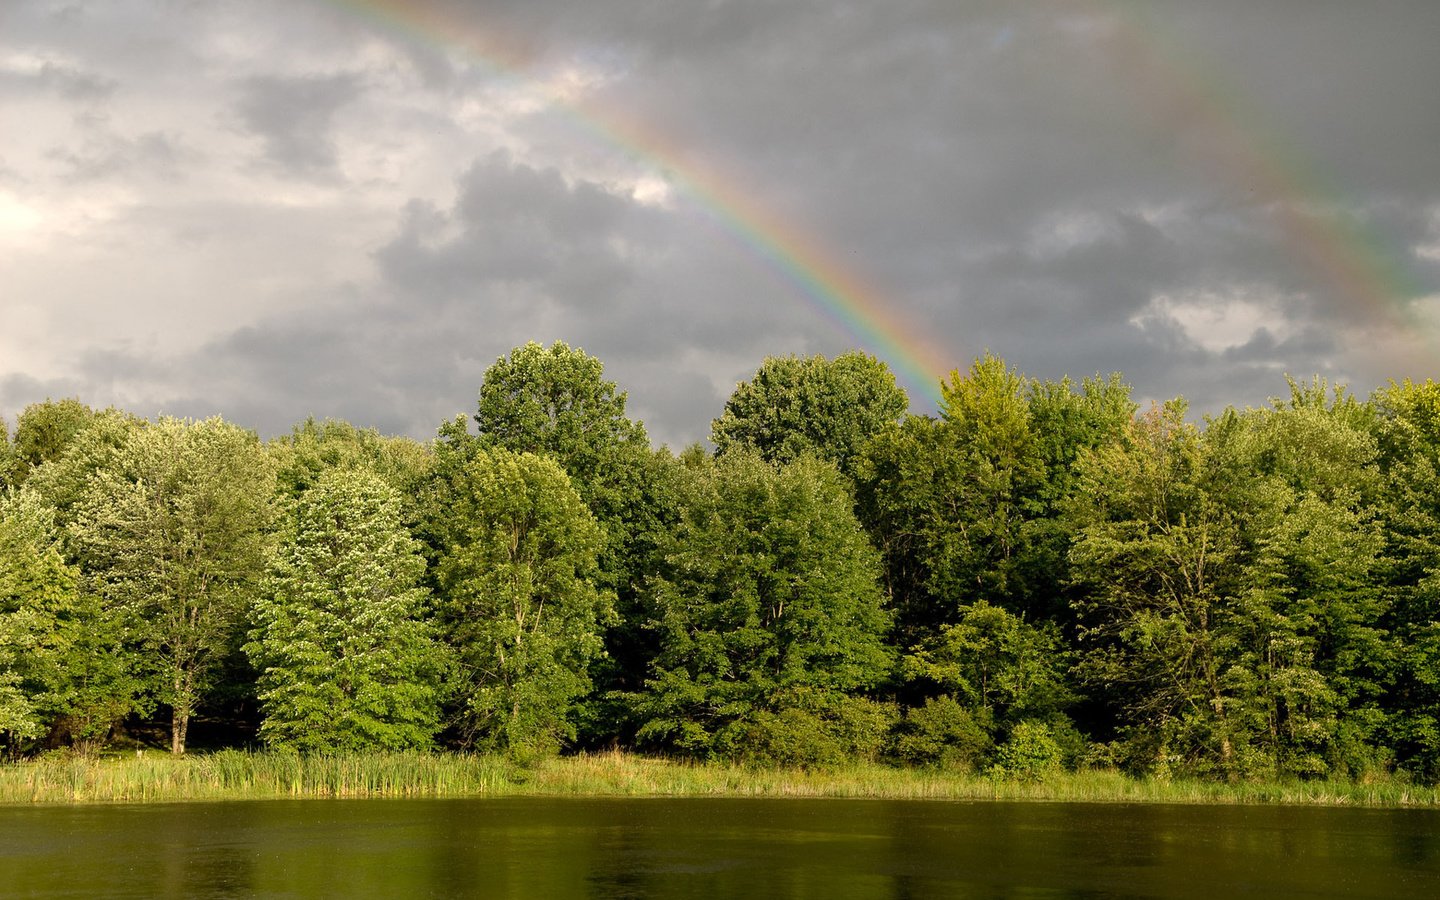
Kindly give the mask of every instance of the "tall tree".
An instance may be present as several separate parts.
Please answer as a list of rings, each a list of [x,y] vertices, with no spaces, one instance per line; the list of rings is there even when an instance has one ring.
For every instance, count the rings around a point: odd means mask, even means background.
[[[14,478],[12,471],[14,464],[14,452],[10,436],[8,424],[3,417],[0,417],[0,491],[11,485]]]
[[[372,429],[361,429],[345,421],[330,419],[319,421],[311,418],[293,428],[291,433],[272,440],[266,447],[275,460],[278,488],[282,495],[296,499],[331,470],[364,470],[378,475],[400,496],[403,514],[412,522],[416,511],[404,506],[419,494],[432,462],[428,447],[410,438],[385,436]]]
[[[79,572],[65,563],[59,552],[50,514],[30,491],[0,496],[0,746],[14,756],[47,729],[64,705],[64,663],[79,602],[77,587]]]
[[[231,649],[243,613],[258,590],[265,563],[266,534],[270,521],[275,477],[256,435],[217,419],[196,422],[167,419],[134,431],[119,450],[111,468],[97,472],[88,484],[70,529],[85,568],[101,577],[108,602],[130,613],[138,642],[153,659],[157,673],[155,697],[171,707],[171,750],[176,754],[184,753],[189,723],[220,655]]]
[[[259,733],[268,744],[305,751],[425,748],[439,727],[441,677],[445,669],[444,654],[427,619],[429,594],[417,586],[426,567],[418,545],[401,522],[399,495],[377,475],[360,470],[336,469],[321,475],[290,507],[270,561],[268,581],[251,614],[253,625],[245,651],[260,674],[259,697],[265,717]]]
[[[597,583],[614,596],[618,613],[605,632],[605,651],[592,665],[597,694],[582,717],[590,744],[614,739],[630,730],[623,703],[614,702],[618,694],[639,688],[650,649],[638,626],[647,616],[641,605],[641,582],[654,565],[656,534],[669,528],[678,515],[668,483],[671,460],[667,451],[652,452],[643,424],[626,416],[626,394],[605,378],[602,361],[560,341],[546,348],[532,341],[496,361],[484,374],[475,421],[479,435],[471,441],[456,422],[442,429],[440,457],[464,459],[467,448],[498,448],[547,456],[562,467],[602,530]]]
[[[643,425],[625,416],[626,394],[617,390],[615,383],[604,379],[602,361],[559,341],[547,348],[533,341],[513,350],[508,358],[500,358],[484,373],[475,420],[479,431],[479,446],[551,456],[569,474],[585,502],[602,522],[622,518],[632,492],[630,469],[638,456],[650,451]]]
[[[1403,767],[1429,782],[1440,780],[1440,385],[1430,379],[1420,384],[1406,379],[1375,392],[1380,473],[1384,480],[1382,515],[1387,544],[1388,585],[1395,602],[1390,617],[1398,651],[1397,666],[1387,704],[1392,711],[1391,742]]]
[[[660,648],[640,707],[645,723],[639,732],[643,741],[688,752],[802,762],[874,751],[885,727],[883,712],[860,696],[888,675],[890,660],[881,638],[888,623],[879,586],[879,560],[854,516],[847,482],[831,464],[807,456],[777,470],[753,453],[732,452],[694,471],[682,520],[671,537],[661,573],[651,582]]]
[[[49,400],[28,405],[17,420],[9,472],[9,482],[16,485],[23,483],[31,471],[46,462],[60,458],[81,432],[87,428],[96,416],[95,410],[76,399],[65,399],[58,401]]]
[[[1234,689],[1236,705],[1251,712],[1256,744],[1265,750],[1273,768],[1283,774],[1370,774],[1389,765],[1375,747],[1386,725],[1380,702],[1391,676],[1393,649],[1386,622],[1390,605],[1382,586],[1384,540],[1376,501],[1380,487],[1373,410],[1318,378],[1309,385],[1291,381],[1290,397],[1242,416],[1236,456],[1241,473],[1231,481],[1241,487],[1230,504],[1241,514],[1248,547],[1245,582],[1240,591],[1243,669],[1255,679]]]
[[[823,355],[768,357],[751,380],[737,384],[720,417],[713,421],[711,437],[720,455],[739,448],[751,448],[770,462],[790,462],[807,453],[828,459],[848,474],[857,455],[873,435],[898,422],[910,403],[885,363],[867,354],[852,350],[828,361]]]
[[[479,451],[458,467],[441,465],[432,526],[439,552],[436,569],[442,623],[458,662],[459,727],[466,744],[527,756],[550,753],[575,736],[574,706],[590,687],[589,666],[602,649],[601,633],[613,614],[612,597],[596,585],[602,534],[565,472],[553,459],[495,448]]]
[[[1083,681],[1119,710],[1134,765],[1145,769],[1164,768],[1175,760],[1232,771],[1236,757],[1234,731],[1222,677],[1230,660],[1223,637],[1227,608],[1224,601],[1236,572],[1239,537],[1233,512],[1216,496],[1205,444],[1199,430],[1185,421],[1185,403],[1174,401],[1135,420],[1121,442],[1083,455],[1073,523],[1078,532],[1069,558],[1081,593],[1075,598],[1083,655],[1079,668]]]
[[[0,499],[0,733],[12,755],[37,746],[36,738],[69,739],[84,753],[93,750],[108,737],[115,724],[127,714],[149,708],[140,696],[143,686],[144,663],[125,643],[124,619],[86,586],[79,569],[64,561],[52,512],[31,489],[22,489]]]

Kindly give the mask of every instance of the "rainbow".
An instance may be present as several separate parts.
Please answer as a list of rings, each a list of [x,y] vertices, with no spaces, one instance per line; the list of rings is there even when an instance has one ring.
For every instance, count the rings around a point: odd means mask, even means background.
[[[1119,67],[1116,83],[1138,92],[1159,124],[1205,131],[1205,155],[1221,179],[1246,192],[1272,216],[1292,255],[1318,274],[1348,307],[1416,333],[1426,332],[1411,302],[1424,293],[1402,264],[1360,222],[1339,212],[1344,207],[1303,159],[1263,126],[1218,74],[1204,68],[1136,4],[1113,0],[1057,0],[1058,10],[1082,13],[1107,26],[1106,58]],[[708,217],[789,282],[801,298],[865,349],[887,361],[903,384],[937,408],[940,404],[940,378],[953,371],[953,364],[910,324],[880,290],[831,249],[760,202],[736,179],[696,162],[685,148],[642,121],[592,101],[576,102],[564,90],[547,90],[530,75],[533,63],[525,48],[430,0],[327,0],[332,6],[419,41],[463,51],[473,63],[532,86],[595,138],[664,173],[668,182]]]
[[[645,123],[595,103],[578,104],[553,91],[547,100],[568,112],[575,123],[607,144],[664,172],[667,182],[710,219],[793,286],[801,298],[865,349],[885,361],[907,389],[937,409],[941,402],[940,380],[954,365],[904,318],[883,292],[829,248],[753,198],[753,193],[736,179],[696,163],[681,146]],[[335,7],[360,15],[379,26],[427,43],[461,50],[473,61],[500,75],[527,80],[530,61],[520,47],[427,0],[327,0]]]
[[[1223,75],[1206,66],[1188,48],[1170,35],[1142,5],[1118,0],[1080,0],[1108,29],[1104,50],[1142,101],[1147,102],[1157,123],[1178,133],[1185,128],[1203,131],[1205,139],[1199,154],[1221,179],[1251,196],[1251,202],[1270,213],[1292,256],[1317,273],[1351,309],[1373,320],[1387,321],[1415,334],[1427,331],[1410,302],[1425,293],[1406,265],[1357,219],[1345,213],[1341,195],[1300,151],[1263,123],[1263,117],[1227,85]]]

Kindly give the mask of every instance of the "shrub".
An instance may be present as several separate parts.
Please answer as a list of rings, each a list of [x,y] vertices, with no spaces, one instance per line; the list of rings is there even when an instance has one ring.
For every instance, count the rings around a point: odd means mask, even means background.
[[[1012,729],[1008,740],[998,748],[995,757],[995,768],[998,774],[1024,780],[1036,780],[1063,770],[1065,753],[1050,723],[1028,720],[1016,724]]]
[[[924,706],[907,710],[894,735],[893,753],[907,763],[967,771],[975,770],[993,746],[986,724],[950,696],[927,699]]]

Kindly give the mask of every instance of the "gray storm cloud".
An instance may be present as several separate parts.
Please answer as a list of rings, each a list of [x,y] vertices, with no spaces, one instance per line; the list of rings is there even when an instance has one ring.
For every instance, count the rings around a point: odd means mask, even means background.
[[[678,445],[704,436],[730,388],[770,353],[837,353],[864,340],[808,301],[798,283],[738,233],[749,227],[783,252],[784,234],[728,218],[685,190],[685,166],[710,166],[770,218],[844,259],[962,368],[987,347],[1037,377],[1122,371],[1142,399],[1185,394],[1199,411],[1261,403],[1284,388],[1283,373],[1346,380],[1362,393],[1390,378],[1433,375],[1440,302],[1440,109],[1429,96],[1440,77],[1440,6],[1430,3],[1162,3],[748,2],[696,5],[637,0],[442,4],[444,28],[387,28],[330,3],[175,4],[151,2],[56,4],[19,0],[0,13],[0,311],[0,413],[60,394],[151,413],[220,414],[272,434],[313,413],[426,437],[443,418],[472,409],[481,373],[494,358],[526,340],[565,340],[602,358],[656,438]],[[658,138],[641,147],[604,127],[614,110]],[[509,69],[466,48],[505,47]],[[1348,271],[1312,257],[1313,250],[1348,254]]]

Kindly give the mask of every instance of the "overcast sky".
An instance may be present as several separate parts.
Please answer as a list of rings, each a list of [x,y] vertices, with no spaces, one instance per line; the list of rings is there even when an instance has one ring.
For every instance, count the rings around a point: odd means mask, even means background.
[[[1345,381],[1363,395],[1392,377],[1429,378],[1440,360],[1440,3],[1332,0],[1124,3],[1113,0],[543,0],[384,4],[308,0],[3,0],[0,4],[0,412],[10,423],[27,402],[69,396],[146,415],[222,416],[272,435],[313,414],[428,439],[443,419],[472,411],[483,370],[518,343],[563,340],[600,358],[658,444],[702,440],[733,387],[768,355],[882,351],[871,330],[903,322],[899,353],[962,369],[987,348],[1038,378],[1122,371],[1138,400],[1185,395],[1200,412],[1262,403],[1285,390],[1284,373]],[[792,258],[841,263],[865,290],[869,319],[847,327],[810,293]],[[910,386],[916,412],[934,411],[924,391]]]

